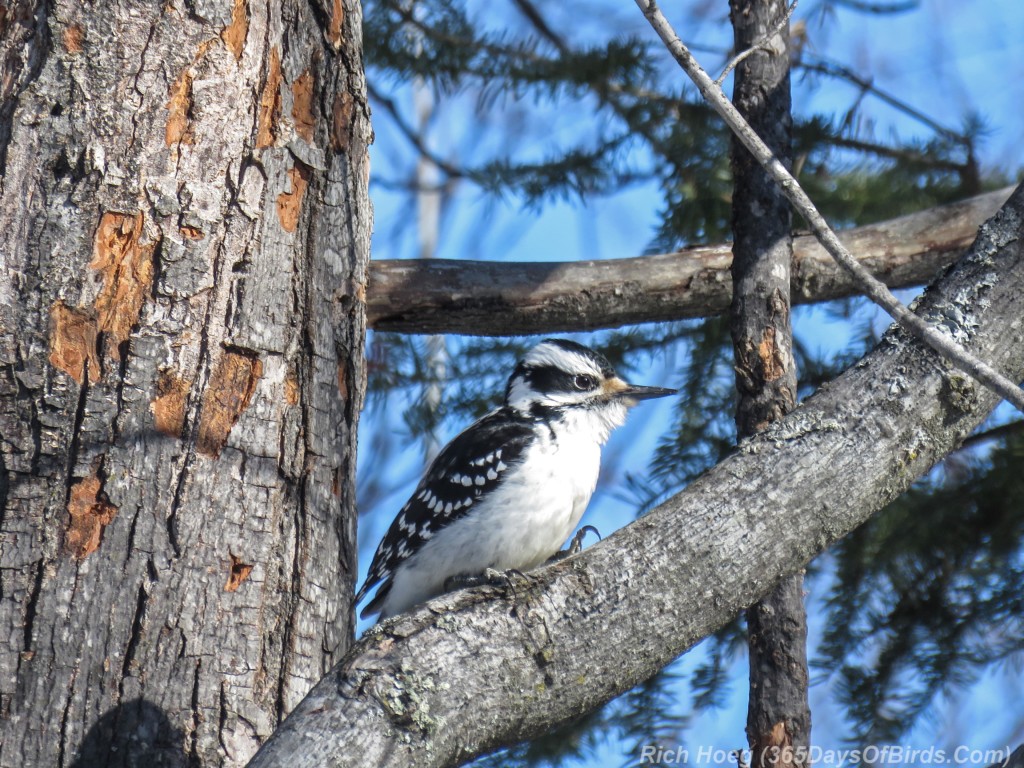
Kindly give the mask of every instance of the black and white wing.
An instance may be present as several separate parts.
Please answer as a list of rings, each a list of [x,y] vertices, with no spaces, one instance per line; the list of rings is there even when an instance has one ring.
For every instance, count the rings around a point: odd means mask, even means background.
[[[423,544],[444,528],[469,513],[479,501],[498,486],[504,473],[519,463],[534,434],[534,422],[506,406],[488,414],[461,433],[443,449],[430,466],[412,496],[402,508],[375,552],[366,581],[356,595],[356,604],[375,586],[381,585],[375,597],[359,614],[364,618],[379,611],[391,587],[392,576],[402,563],[419,551]]]

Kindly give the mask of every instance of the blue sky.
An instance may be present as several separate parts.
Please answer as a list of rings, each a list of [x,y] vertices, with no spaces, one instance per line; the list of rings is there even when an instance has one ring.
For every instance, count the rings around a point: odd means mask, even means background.
[[[922,0],[918,11],[876,17],[839,8],[821,24],[822,2],[802,2],[793,19],[806,24],[806,44],[811,52],[846,65],[945,126],[957,129],[975,115],[989,128],[980,149],[982,166],[1017,176],[1024,165],[1024,3],[1019,0]],[[582,204],[576,200],[549,203],[539,210],[524,208],[517,199],[494,199],[466,184],[456,189],[446,208],[437,253],[440,258],[537,260],[542,261],[623,257],[641,254],[651,239],[660,199],[657,189],[639,186]],[[932,717],[918,725],[903,743],[908,746],[963,744],[982,749],[1024,741],[1024,706],[1015,704],[1024,683],[1020,670],[989,675],[956,700],[938,702]],[[664,425],[671,422],[669,401],[643,403],[606,447],[602,483],[584,520],[606,534],[633,519],[634,510],[622,491],[626,472],[642,474]],[[408,439],[401,422],[370,407],[362,420],[361,446],[369,446],[375,433],[386,429],[402,449],[368,466],[366,455],[361,456],[360,477],[385,471],[390,491],[360,519],[361,573],[365,571],[377,541],[418,480],[423,461],[419,445]],[[550,23],[581,38],[599,35],[610,26],[655,39],[632,1],[571,0],[548,9]],[[742,743],[746,703],[746,667],[735,663],[728,706],[696,719],[687,739],[692,747],[705,745],[729,751]],[[373,258],[396,258],[416,255],[414,235],[405,225],[413,214],[404,196],[373,186],[376,223]],[[429,139],[442,155],[456,157],[463,147],[500,149],[496,136],[463,105],[438,109]],[[670,6],[682,9],[672,20],[684,41],[702,49],[726,47],[730,39],[726,0],[695,0]],[[880,138],[928,136],[929,130],[870,95],[861,106],[862,128]],[[377,111],[371,163],[377,178],[398,178],[410,154],[408,145]],[[826,683],[811,688],[815,746],[840,747],[844,724]],[[795,111],[834,113],[848,108],[858,96],[852,88],[836,85],[811,89],[794,83]],[[845,329],[811,306],[794,313],[799,328],[821,348],[843,348]],[[642,383],[673,385],[672,363],[656,362],[632,375]],[[545,137],[551,142],[578,129],[579,121],[554,116]],[[611,741],[589,765],[619,765],[629,758]],[[504,1],[489,6],[488,23],[498,25],[513,13]],[[721,57],[697,53],[709,72],[721,67]],[[691,669],[700,657],[699,649],[680,661],[681,670]],[[445,440],[466,425],[460,420],[449,425]],[[517,151],[543,153],[543,147],[519,146]],[[821,623],[811,620],[812,647]],[[820,593],[808,595],[812,615]],[[704,9],[699,22],[690,13]]]

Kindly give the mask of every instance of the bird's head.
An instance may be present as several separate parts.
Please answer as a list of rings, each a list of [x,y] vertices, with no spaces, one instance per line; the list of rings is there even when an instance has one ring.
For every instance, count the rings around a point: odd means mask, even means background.
[[[506,392],[506,404],[522,413],[537,416],[553,413],[594,417],[607,424],[609,430],[623,423],[628,408],[641,400],[674,394],[676,390],[657,387],[633,385],[620,378],[604,356],[576,342],[560,339],[547,339],[531,349],[517,365],[509,380]]]

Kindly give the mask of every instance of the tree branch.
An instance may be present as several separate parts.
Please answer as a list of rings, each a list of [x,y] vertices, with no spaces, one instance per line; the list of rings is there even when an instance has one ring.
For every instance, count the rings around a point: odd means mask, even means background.
[[[1024,412],[1024,391],[984,361],[966,353],[962,346],[936,326],[916,316],[893,295],[884,284],[876,280],[847,250],[799,184],[749,126],[721,90],[695,60],[653,0],[636,0],[637,4],[676,60],[698,87],[702,95],[714,108],[744,145],[781,186],[784,193],[794,207],[806,220],[819,241],[839,264],[856,279],[865,295],[882,308],[909,332],[937,351],[969,375],[980,381]]]
[[[758,40],[733,57],[726,65],[718,77],[713,82],[720,87],[732,70],[752,54],[764,50],[778,34],[788,34],[788,26],[790,19],[798,4],[798,0],[794,0],[787,7],[786,12],[773,28],[769,30]]]
[[[376,330],[410,333],[459,333],[473,335],[504,335],[577,331],[722,314],[731,302],[730,244],[694,247],[677,253],[615,260],[539,263],[510,262],[502,263],[456,260],[371,260],[367,302],[368,323]],[[995,213],[1013,189],[1009,188],[877,224],[847,230],[841,239],[871,273],[893,288],[925,284],[969,245],[980,223]],[[795,237],[791,289],[794,303],[809,303],[856,295],[856,283],[839,267],[811,235]]]
[[[892,159],[940,170],[946,170],[958,173],[963,178],[974,172],[971,162],[961,163],[939,157],[929,156],[923,152],[915,150],[889,146],[856,138],[837,135],[829,138],[829,143],[835,147],[855,150],[864,154],[873,154],[883,158]]]
[[[778,579],[803,567],[812,557],[861,524],[962,441],[997,403],[996,395],[953,370],[941,356],[894,328],[873,352],[788,415],[654,511],[576,557],[526,575],[511,591],[488,588],[449,594],[372,629],[308,695],[252,760],[250,766],[446,766],[536,735],[572,719],[642,681],[767,592]],[[918,311],[926,318],[943,317],[973,353],[987,357],[1018,378],[1024,377],[1024,187],[982,231],[972,251],[921,299]]]
[[[969,150],[971,143],[970,137],[945,126],[898,97],[880,88],[872,81],[863,77],[853,70],[838,63],[819,56],[809,56],[805,53],[793,67],[839,79],[845,80],[858,87],[861,91],[872,95],[896,110],[919,122],[941,136]]]
[[[394,101],[381,93],[368,82],[367,89],[368,95],[385,109],[391,117],[395,125],[420,155],[444,172],[446,176],[452,179],[473,178],[474,175],[472,171],[454,165],[438,155],[425,143],[421,134],[404,119]]]
[[[983,432],[973,434],[965,439],[961,447],[965,449],[975,447],[980,444],[988,441],[1011,437],[1024,432],[1024,420],[1018,420],[991,428]]]
[[[920,3],[919,0],[907,0],[890,4],[882,3],[864,2],[861,0],[832,0],[837,4],[846,6],[852,9],[871,14],[897,14],[907,12],[918,7]]]

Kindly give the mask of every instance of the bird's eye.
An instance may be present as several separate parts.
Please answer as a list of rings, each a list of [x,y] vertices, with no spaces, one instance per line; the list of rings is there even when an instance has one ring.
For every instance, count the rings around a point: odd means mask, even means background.
[[[574,386],[577,390],[584,391],[592,389],[597,385],[594,377],[587,375],[581,374],[575,376],[573,382]]]

